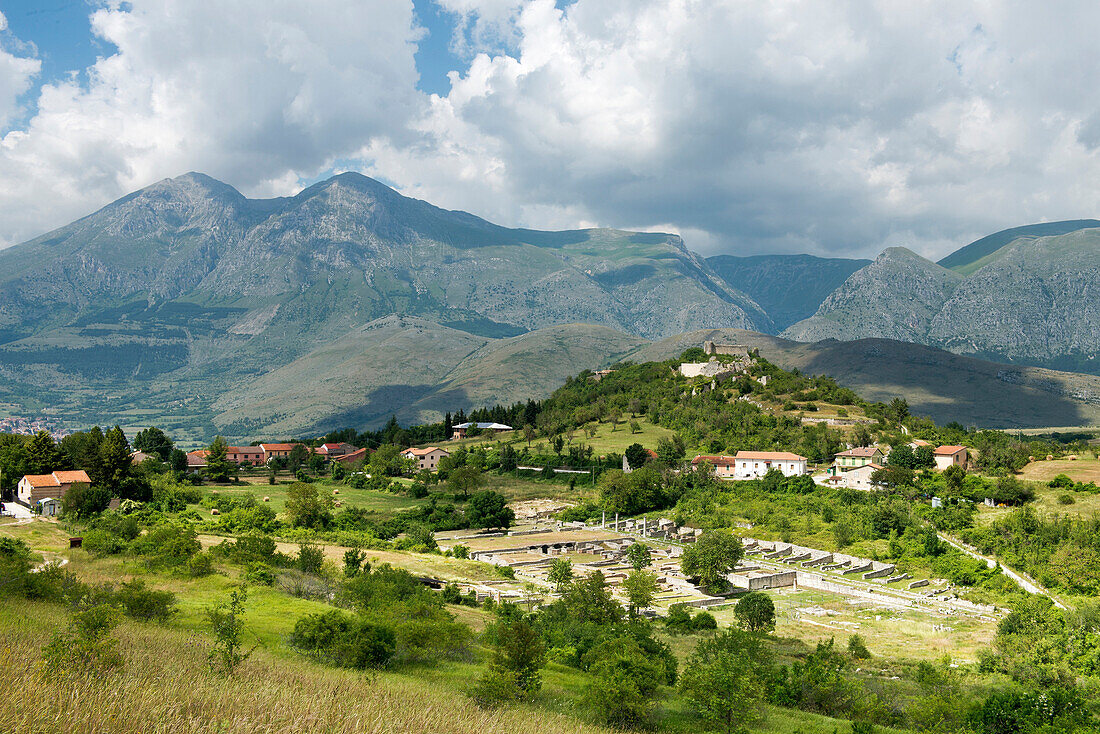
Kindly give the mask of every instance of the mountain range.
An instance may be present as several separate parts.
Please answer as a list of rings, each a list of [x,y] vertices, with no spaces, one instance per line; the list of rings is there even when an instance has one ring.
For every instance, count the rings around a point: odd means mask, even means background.
[[[888,248],[874,262],[854,272],[824,300],[813,315],[786,328],[781,335],[796,341],[843,340],[882,337],[940,347],[953,352],[1011,363],[1093,373],[1100,373],[1100,332],[1094,327],[1100,314],[1100,222],[1092,219],[1019,227],[983,238],[934,263],[904,248]]]
[[[1092,265],[1099,222],[1057,223],[981,239],[937,265],[898,247],[871,261],[792,256],[700,257],[676,235],[591,229],[549,232],[501,227],[464,212],[442,210],[358,174],[341,174],[287,198],[254,200],[205,175],[190,173],[135,192],[78,221],[0,253],[0,414],[39,413],[75,426],[104,421],[138,427],[153,421],[199,442],[217,431],[232,436],[291,434],[345,425],[370,426],[396,414],[404,421],[436,420],[444,411],[547,394],[571,374],[697,338],[699,329],[736,329],[736,339],[762,339],[777,332],[800,341],[874,338],[877,350],[900,360],[907,350],[939,368],[981,373],[999,385],[1061,385],[1042,394],[1066,415],[1060,426],[1087,419],[1095,387],[1087,380],[996,367],[965,367],[938,351],[914,352],[887,340],[927,343],[957,351],[1034,364],[1089,364],[1098,349],[1073,313],[1074,303],[1090,299],[1096,275],[1066,276],[1068,264]],[[816,358],[790,341],[767,337],[767,351],[794,363],[838,371],[857,353],[870,365],[866,344],[849,353],[834,343],[814,346]],[[932,391],[934,369],[921,372],[921,380],[879,380],[885,390],[916,399]],[[1003,425],[1042,425],[1058,412],[1053,406],[1006,417]],[[1011,301],[1011,279],[1051,291],[1048,300]],[[1063,318],[1060,332],[1036,347],[1039,323],[1054,313]],[[1018,313],[989,312],[990,294],[1017,304]],[[961,409],[936,416],[973,422],[980,409]],[[1096,305],[1080,304],[1086,318]],[[1037,351],[1060,349],[1038,360]]]

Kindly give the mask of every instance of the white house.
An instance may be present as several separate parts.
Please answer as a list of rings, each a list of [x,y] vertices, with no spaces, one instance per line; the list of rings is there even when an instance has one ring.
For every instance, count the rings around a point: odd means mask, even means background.
[[[877,464],[866,464],[858,467],[840,471],[828,477],[824,482],[829,486],[869,491],[878,487],[871,479],[871,475],[884,467]]]
[[[453,431],[452,440],[457,440],[464,439],[471,428],[475,428],[484,431],[490,431],[494,433],[499,433],[514,430],[513,427],[504,424],[492,422],[466,422],[453,426]]]
[[[744,451],[738,451],[734,458],[735,463],[734,478],[741,479],[748,479],[762,477],[771,469],[777,469],[786,476],[794,476],[807,474],[807,458],[790,452]]]
[[[942,471],[953,465],[958,466],[965,470],[968,464],[968,449],[964,446],[949,445],[947,446],[939,446],[934,450],[933,455],[937,470]]]
[[[445,457],[451,455],[447,451],[437,447],[428,447],[423,449],[417,448],[411,448],[406,450],[401,454],[404,458],[417,460],[417,470],[422,470],[435,471],[440,461]]]

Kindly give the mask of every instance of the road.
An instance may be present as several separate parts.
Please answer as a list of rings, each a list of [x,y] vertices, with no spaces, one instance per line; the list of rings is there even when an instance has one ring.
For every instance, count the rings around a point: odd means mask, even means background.
[[[1065,610],[1066,606],[1048,591],[1033,581],[1016,572],[995,559],[983,555],[955,539],[937,531],[937,535],[941,541],[945,542],[973,558],[983,561],[991,569],[999,565],[1002,572],[1029,593],[1046,596],[1051,599],[1058,608]]]

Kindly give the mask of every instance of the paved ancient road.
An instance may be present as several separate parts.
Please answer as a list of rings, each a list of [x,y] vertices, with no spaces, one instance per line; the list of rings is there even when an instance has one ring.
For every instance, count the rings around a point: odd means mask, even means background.
[[[1034,582],[1001,563],[1000,565],[1001,571],[1026,591],[1033,594],[1043,595],[1051,599],[1057,607],[1063,610],[1067,608],[1048,591]],[[996,559],[985,556],[981,554],[953,538],[937,531],[938,537],[943,541],[972,557],[985,562],[989,568],[995,568],[999,563]]]

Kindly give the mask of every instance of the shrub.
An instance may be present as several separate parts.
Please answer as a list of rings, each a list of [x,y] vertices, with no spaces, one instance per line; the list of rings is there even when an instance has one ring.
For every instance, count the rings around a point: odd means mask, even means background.
[[[855,660],[867,660],[872,657],[866,646],[861,636],[857,634],[854,634],[849,637],[848,644],[848,652]]]
[[[1053,488],[1065,488],[1074,486],[1074,481],[1066,474],[1062,473],[1057,475],[1048,482],[1049,486]]]
[[[213,671],[231,674],[248,658],[251,652],[243,653],[244,606],[247,596],[244,587],[231,592],[228,602],[220,603],[213,608],[207,610],[207,616],[216,642],[208,655],[208,660]]]
[[[86,532],[83,537],[82,548],[94,556],[99,557],[124,553],[128,550],[128,543],[122,538],[109,531],[100,529],[94,529]]]
[[[272,569],[268,564],[258,561],[253,561],[248,563],[245,569],[244,577],[247,582],[268,586],[273,586],[275,582],[276,578]]]
[[[712,614],[706,611],[699,611],[692,620],[692,628],[697,631],[712,630],[717,629],[717,620]]]
[[[324,559],[324,554],[320,547],[303,543],[299,547],[299,553],[297,561],[297,565],[300,570],[306,573],[318,574],[321,572]]]
[[[228,549],[231,556],[236,562],[245,564],[253,562],[269,563],[273,560],[277,547],[275,540],[268,536],[254,534],[240,537]]]
[[[344,555],[344,572],[346,577],[351,578],[357,575],[362,571],[368,573],[370,569],[370,564],[366,560],[366,553],[357,548],[353,548],[346,551]]]
[[[515,579],[515,572],[511,567],[507,566],[494,566],[495,570],[497,574],[505,578],[511,579]]]
[[[1071,495],[1063,493],[1064,494],[1059,495],[1058,500],[1059,504],[1064,505],[1071,505],[1075,503],[1074,499]]]
[[[110,637],[111,630],[118,624],[119,609],[109,604],[92,604],[82,603],[80,609],[74,614],[68,631],[56,634],[43,650],[43,655],[46,673],[51,676],[94,674],[99,675],[122,666],[122,657],[116,648],[117,641]]]
[[[185,566],[190,558],[202,550],[194,529],[182,525],[165,524],[156,527],[136,539],[131,546],[133,551],[144,556],[150,565],[171,568]]]
[[[451,549],[453,557],[461,559],[465,559],[469,558],[469,549],[466,545],[458,544]]]
[[[134,579],[121,585],[120,589],[114,594],[115,598],[121,605],[126,615],[144,621],[166,621],[175,613],[176,597],[172,592],[147,589],[143,580]]]
[[[188,561],[187,566],[187,571],[190,576],[196,578],[211,575],[214,571],[212,558],[209,553],[201,552],[191,557]]]
[[[341,667],[361,669],[385,666],[395,652],[395,635],[388,626],[373,623],[338,610],[304,616],[299,619],[291,636],[291,642],[298,649]]]
[[[670,607],[667,615],[665,621],[666,628],[673,632],[686,632],[692,630],[692,620],[686,604],[675,604]]]

